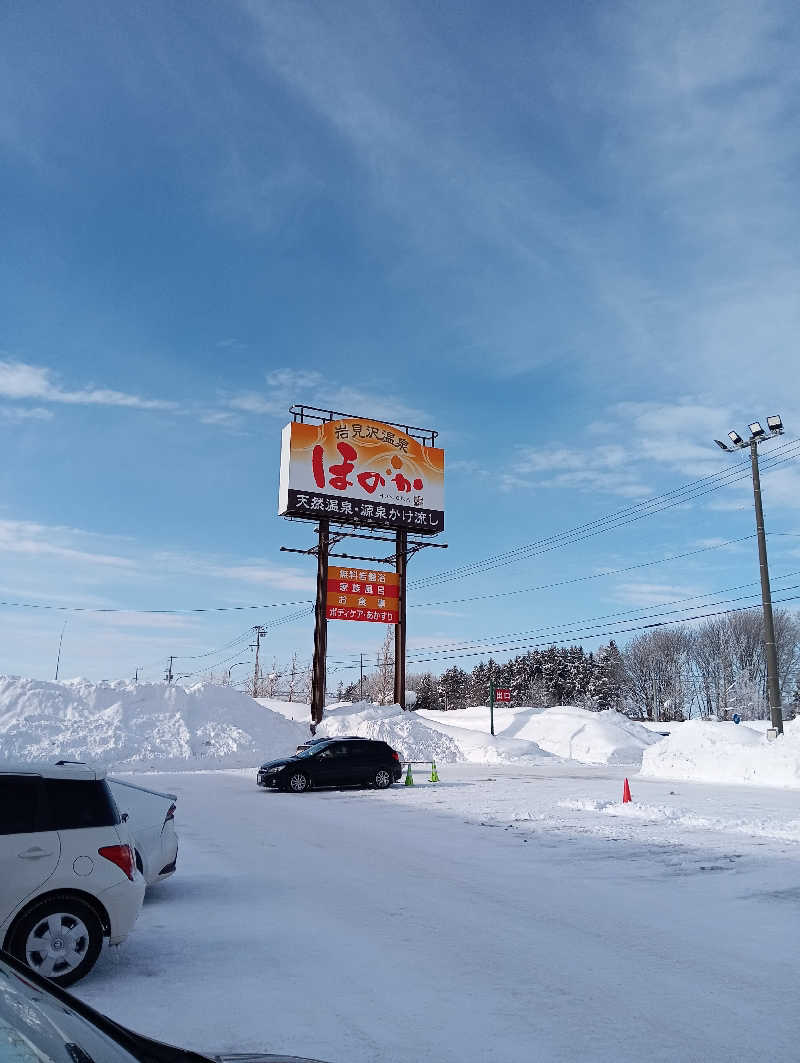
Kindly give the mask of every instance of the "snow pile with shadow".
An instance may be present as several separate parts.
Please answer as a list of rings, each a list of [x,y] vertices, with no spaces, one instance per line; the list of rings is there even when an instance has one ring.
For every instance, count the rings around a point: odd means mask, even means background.
[[[687,721],[659,743],[645,752],[640,773],[648,777],[681,779],[705,782],[744,784],[800,789],[800,719],[784,723],[784,735],[771,743],[764,732],[727,722]]]
[[[252,698],[230,687],[201,683],[188,687],[125,681],[93,683],[81,678],[57,683],[3,675],[0,679],[0,760],[69,759],[133,770],[173,770],[187,768],[249,767],[265,759],[291,753],[308,735],[308,729],[255,702]]]
[[[535,741],[544,749],[558,756],[589,764],[624,764],[639,765],[645,750],[663,739],[615,710],[596,712],[573,706],[556,706],[542,710],[530,710],[528,714],[517,713],[512,723],[504,730],[504,734]]]
[[[398,705],[380,706],[364,702],[327,705],[324,718],[316,732],[317,737],[357,736],[384,741],[399,752],[403,761],[433,759],[439,762],[453,762],[465,759],[457,743],[447,735],[429,726],[413,712],[405,711]]]
[[[508,747],[509,759],[522,755],[522,749],[526,744],[531,752],[537,749],[559,757],[589,764],[622,764],[639,766],[644,750],[662,738],[614,710],[595,712],[574,706],[557,706],[550,708],[494,708],[495,732],[507,743],[518,743]],[[445,713],[425,711],[423,715],[429,723],[438,727],[440,718],[446,720],[449,732],[489,730],[489,708],[480,706]]]
[[[426,725],[451,739],[459,749],[463,760],[472,763],[487,765],[539,760],[550,757],[550,754],[534,741],[520,739],[500,734],[490,735],[489,730],[488,708],[481,728],[472,726],[463,727],[450,723],[451,718],[456,716],[457,712],[431,712],[423,717]]]

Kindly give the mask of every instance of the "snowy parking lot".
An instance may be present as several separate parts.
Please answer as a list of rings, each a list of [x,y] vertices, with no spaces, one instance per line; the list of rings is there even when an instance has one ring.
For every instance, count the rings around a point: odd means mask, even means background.
[[[181,851],[176,877],[149,892],[138,924],[122,948],[107,951],[77,992],[86,1001],[144,1033],[199,1049],[285,1051],[342,1063],[430,1061],[677,1061],[796,1060],[800,1026],[794,1005],[800,903],[797,795],[785,790],[694,785],[631,777],[633,804],[619,805],[624,769],[553,761],[532,765],[446,764],[441,783],[385,791],[328,791],[299,796],[258,791],[252,770],[141,774],[137,781],[179,793]]]

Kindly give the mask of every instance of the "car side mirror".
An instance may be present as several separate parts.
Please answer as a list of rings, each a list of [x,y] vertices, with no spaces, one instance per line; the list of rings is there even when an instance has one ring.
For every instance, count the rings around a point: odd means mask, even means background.
[[[129,818],[129,814],[127,812],[123,812],[121,815],[121,820],[123,823],[127,822]]]

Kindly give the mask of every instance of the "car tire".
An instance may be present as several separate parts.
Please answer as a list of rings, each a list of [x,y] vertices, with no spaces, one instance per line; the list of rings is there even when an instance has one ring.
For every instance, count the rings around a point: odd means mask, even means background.
[[[143,861],[139,852],[137,848],[135,851],[135,859],[136,867],[140,874],[144,875]]]
[[[93,967],[101,951],[103,939],[103,928],[97,913],[86,903],[75,897],[54,895],[32,906],[15,925],[9,944],[10,952],[33,970],[62,987],[71,985],[85,976]]]
[[[378,789],[385,789],[391,786],[393,782],[392,774],[390,770],[385,768],[380,768],[375,773],[373,780],[373,785]]]
[[[304,772],[298,771],[291,774],[287,780],[287,788],[290,792],[297,793],[302,793],[310,789],[310,780]]]

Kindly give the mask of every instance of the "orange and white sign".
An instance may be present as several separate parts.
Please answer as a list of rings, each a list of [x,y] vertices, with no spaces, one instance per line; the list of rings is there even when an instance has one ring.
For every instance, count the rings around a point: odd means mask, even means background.
[[[440,448],[424,446],[411,436],[390,425],[370,420],[347,418],[318,425],[295,422],[284,426],[282,441],[279,511],[281,515],[316,520],[327,517],[337,522],[396,529],[403,528],[418,534],[436,534],[444,530],[444,451]]]
[[[330,566],[328,573],[326,607],[327,619],[332,620],[339,619],[391,624],[398,623],[399,579],[398,573],[363,569],[354,569]]]

